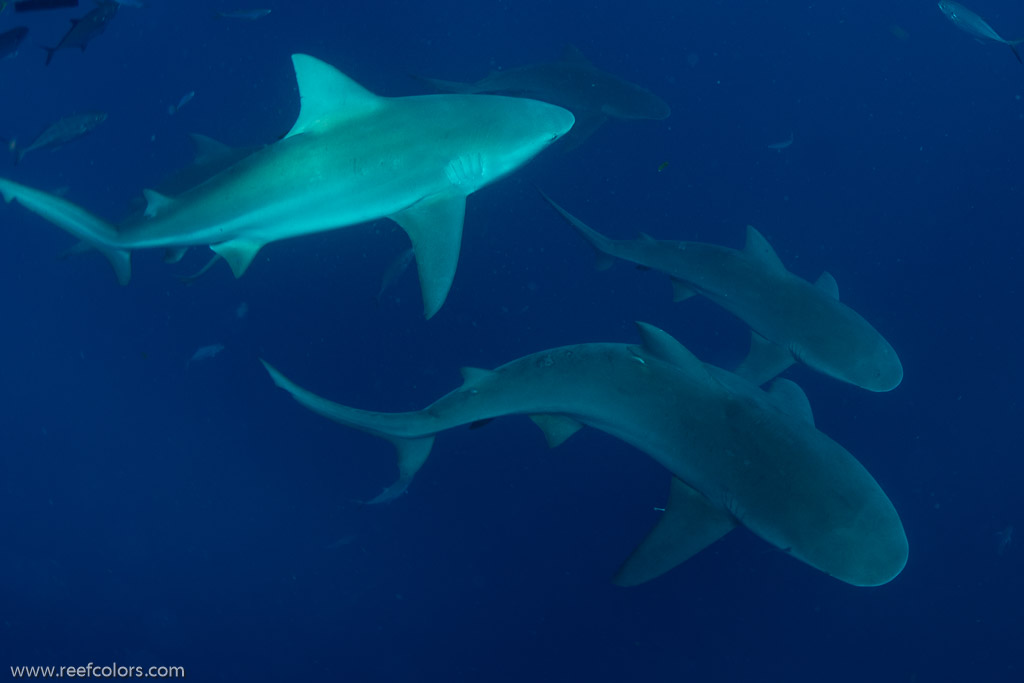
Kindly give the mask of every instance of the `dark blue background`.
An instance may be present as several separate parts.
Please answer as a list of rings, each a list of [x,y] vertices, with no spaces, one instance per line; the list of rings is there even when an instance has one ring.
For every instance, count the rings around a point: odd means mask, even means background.
[[[191,287],[175,279],[206,261],[201,249],[169,268],[154,250],[135,253],[133,283],[122,289],[101,258],[55,259],[73,240],[16,205],[0,208],[0,664],[183,664],[192,680],[361,680],[1019,681],[1024,552],[1014,543],[999,555],[997,531],[1022,523],[1020,294],[1024,69],[1003,45],[977,43],[941,16],[934,3],[629,2],[259,2],[274,13],[256,22],[214,20],[207,3],[155,0],[145,10],[126,7],[84,54],[62,50],[47,69],[35,44],[53,44],[85,9],[0,17],[0,31],[26,20],[32,30],[18,57],[0,62],[0,134],[28,140],[46,124],[71,112],[99,108],[111,116],[95,133],[54,153],[36,152],[1,175],[47,190],[68,187],[68,198],[112,219],[191,154],[185,134],[195,130],[237,146],[270,142],[290,127],[299,105],[288,55],[300,51],[325,59],[378,93],[395,96],[425,92],[409,73],[473,81],[495,68],[552,60],[571,42],[600,67],[651,89],[672,104],[673,116],[661,122],[610,123],[576,151],[550,149],[520,172],[470,197],[459,273],[445,308],[427,323],[412,272],[376,306],[380,275],[408,240],[389,220],[271,245],[237,282],[222,264]],[[552,452],[525,417],[443,434],[408,495],[388,506],[358,507],[395,477],[389,444],[318,418],[275,389],[255,359],[263,355],[300,383],[337,401],[385,411],[418,408],[457,385],[460,365],[490,367],[542,348],[576,342],[636,340],[633,319],[664,326],[707,361],[730,365],[747,349],[744,326],[703,300],[673,305],[665,278],[620,264],[607,274],[592,270],[588,250],[535,194],[534,182],[602,232],[740,244],[745,224],[758,226],[793,272],[812,280],[825,268],[837,277],[843,299],[871,320],[901,352],[906,380],[891,394],[871,394],[795,367],[789,374],[808,391],[820,427],[856,455],[881,483],[902,515],[911,546],[909,566],[891,585],[854,589],[795,561],[741,530],[663,578],[633,590],[615,588],[608,578],[654,520],[667,490],[667,475],[645,455],[589,429]],[[1024,37],[1024,10],[1005,0],[971,6],[1007,37]],[[185,366],[198,346],[225,344],[216,359]],[[196,98],[173,118],[166,108],[192,89]],[[765,147],[793,131],[796,142],[780,153]]]

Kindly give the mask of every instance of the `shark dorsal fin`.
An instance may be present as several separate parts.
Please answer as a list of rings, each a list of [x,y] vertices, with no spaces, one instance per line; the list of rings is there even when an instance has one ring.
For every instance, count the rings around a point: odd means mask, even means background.
[[[539,414],[530,416],[531,420],[540,427],[550,448],[554,448],[560,445],[584,426],[575,419],[563,415]]]
[[[707,498],[677,478],[673,478],[669,499],[659,520],[618,571],[613,580],[619,586],[634,586],[655,578],[683,563],[735,528],[738,523],[732,516],[714,507]]]
[[[581,65],[591,66],[591,62],[586,57],[580,49],[573,45],[568,44],[564,46],[562,53],[561,60],[564,62]]]
[[[670,278],[672,284],[673,294],[673,302],[679,302],[684,301],[696,295],[696,291],[692,288],[690,284],[682,280],[675,278]]]
[[[643,242],[656,242],[657,240],[649,234],[645,232],[641,232],[640,235],[639,240]]]
[[[766,266],[770,267],[774,270],[786,271],[785,267],[772,247],[759,231],[749,224],[746,229],[746,240],[744,251],[746,254],[756,259]]]
[[[837,283],[834,277],[827,271],[823,271],[815,283],[816,287],[821,290],[835,300],[839,300],[839,292]]]
[[[383,99],[367,90],[347,76],[324,62],[308,55],[294,54],[292,58],[300,96],[300,112],[294,125],[285,138],[321,128],[327,123],[365,114],[378,108]]]
[[[198,165],[204,165],[218,162],[230,156],[236,151],[227,145],[202,134],[193,133],[188,135],[193,143],[195,154],[194,163]]]
[[[144,214],[148,217],[153,217],[165,210],[174,200],[152,189],[144,189],[143,194],[147,204]]]
[[[460,372],[464,381],[464,385],[476,384],[487,379],[494,374],[493,370],[484,369],[466,366],[461,368]]]
[[[795,358],[790,350],[768,340],[752,330],[751,335],[749,352],[747,356],[733,372],[737,375],[756,385],[761,385],[778,375],[794,364]]]
[[[767,392],[777,407],[785,413],[803,420],[814,426],[813,413],[807,396],[797,384],[784,378],[779,378],[772,383]]]
[[[694,376],[710,378],[704,365],[697,357],[673,337],[664,331],[650,324],[637,321],[637,326],[643,341],[643,349],[653,357],[675,366]]]

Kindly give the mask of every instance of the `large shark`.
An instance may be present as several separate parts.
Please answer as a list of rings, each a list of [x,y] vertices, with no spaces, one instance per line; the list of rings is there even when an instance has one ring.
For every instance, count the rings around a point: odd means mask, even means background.
[[[300,53],[292,56],[302,104],[296,123],[284,138],[255,152],[174,199],[148,190],[146,217],[118,229],[68,201],[0,178],[0,192],[7,201],[14,200],[106,254],[123,284],[130,278],[130,250],[162,246],[173,255],[193,245],[208,245],[228,262],[236,277],[242,275],[262,246],[273,241],[354,225],[388,216],[408,233],[415,251],[427,318],[442,306],[453,280],[460,248],[466,196],[521,166],[573,127],[573,114],[562,108],[535,100],[483,95],[441,95],[389,98],[374,95],[326,63]]]
[[[657,240],[645,235],[639,240],[614,240],[600,234],[544,195],[546,199],[597,252],[599,269],[610,266],[613,257],[663,272],[671,277],[677,302],[699,293],[738,317],[752,329],[751,353],[737,371],[758,385],[777,375],[797,360],[824,374],[872,391],[889,391],[900,384],[904,371],[895,350],[877,330],[854,310],[839,301],[837,281],[825,271],[813,285],[788,271],[765,238],[751,226],[747,226],[746,245],[742,251],[705,243]]]
[[[472,84],[428,78],[422,79],[441,91],[463,93],[500,93],[533,98],[561,106],[572,111],[576,119],[576,125],[567,139],[570,145],[577,145],[586,139],[609,118],[661,120],[667,118],[671,111],[667,103],[646,89],[598,69],[575,47],[567,45],[560,61],[512,68],[495,72]]]
[[[371,502],[390,501],[403,492],[428,456],[437,432],[510,414],[527,414],[542,428],[551,447],[560,444],[584,425],[603,430],[648,454],[674,475],[669,502],[661,520],[618,572],[616,582],[630,586],[656,577],[692,556],[740,524],[769,543],[820,570],[855,586],[883,585],[901,572],[909,550],[899,515],[875,480],[850,453],[815,427],[806,397],[796,384],[781,378],[766,392],[738,376],[701,362],[675,339],[653,326],[638,322],[642,345],[595,343],[550,349],[514,360],[493,370],[463,369],[464,384],[421,411],[401,413],[370,412],[336,404],[299,387],[264,361],[273,381],[308,409],[334,421],[391,440],[398,452],[399,479]]]

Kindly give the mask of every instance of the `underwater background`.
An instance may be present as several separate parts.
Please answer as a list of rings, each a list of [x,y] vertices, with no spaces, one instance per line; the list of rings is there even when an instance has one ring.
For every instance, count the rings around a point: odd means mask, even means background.
[[[0,175],[64,196],[111,220],[137,208],[141,191],[191,160],[190,132],[240,146],[271,143],[290,129],[299,107],[290,55],[300,51],[327,61],[379,95],[430,93],[412,74],[472,82],[495,69],[552,61],[573,44],[599,68],[648,88],[673,108],[663,121],[610,121],[576,150],[555,145],[518,172],[470,196],[459,268],[446,306],[425,322],[414,266],[377,301],[382,275],[409,240],[388,220],[268,245],[238,281],[223,263],[189,286],[178,281],[209,258],[202,248],[169,267],[156,249],[135,252],[132,283],[123,288],[97,255],[57,259],[75,240],[17,205],[0,205],[0,657],[1,665],[182,665],[192,680],[511,681],[1020,681],[1024,550],[1012,537],[1024,514],[1020,429],[1024,69],[1003,44],[976,41],[945,19],[934,3],[620,2],[261,2],[271,13],[256,20],[215,18],[207,2],[153,0],[145,7],[124,6],[86,51],[62,50],[44,67],[45,53],[90,6],[30,14],[0,13],[0,31],[25,24],[31,31],[16,56],[0,61],[0,136],[28,141],[48,124],[73,112],[99,110],[109,116],[94,132],[55,151],[35,151]],[[264,357],[300,384],[332,400],[378,411],[416,410],[458,385],[461,366],[492,367],[540,349],[580,342],[636,342],[635,319],[662,326],[705,361],[732,368],[747,352],[747,327],[703,298],[674,304],[667,278],[622,264],[598,273],[589,249],[538,196],[535,184],[596,229],[618,238],[651,235],[741,247],[746,224],[759,228],[791,271],[812,281],[825,269],[836,277],[843,300],[866,317],[899,351],[906,377],[893,392],[873,394],[796,366],[785,373],[807,391],[819,428],[852,452],[881,484],[901,515],[911,547],[907,568],[885,587],[857,588],[836,581],[739,529],[665,576],[634,589],[617,588],[609,577],[653,524],[668,492],[668,474],[644,454],[597,430],[584,430],[554,451],[523,416],[443,433],[407,495],[388,505],[363,506],[396,476],[389,443],[319,418],[275,388],[256,359]],[[1024,37],[1024,9],[1005,0],[971,5],[1007,38]],[[189,362],[198,348],[224,345],[216,357]],[[195,97],[172,116],[168,108],[192,90]]]

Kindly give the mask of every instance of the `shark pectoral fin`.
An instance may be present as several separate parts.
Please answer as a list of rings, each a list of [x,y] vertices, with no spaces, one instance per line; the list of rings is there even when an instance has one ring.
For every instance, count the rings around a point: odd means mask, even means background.
[[[788,272],[774,250],[762,234],[751,225],[748,225],[746,229],[746,241],[744,249],[745,253],[759,261],[764,265],[775,271],[779,271]]]
[[[465,212],[466,199],[462,195],[426,199],[390,217],[405,230],[412,243],[421,286],[425,318],[431,318],[443,305],[452,285],[458,263]]]
[[[147,202],[144,214],[147,217],[153,217],[165,210],[173,201],[173,199],[150,189],[143,189],[143,195]]]
[[[732,530],[738,524],[732,516],[711,506],[708,499],[677,478],[673,478],[668,503],[660,519],[615,574],[613,581],[616,585],[627,587],[637,585],[655,578],[683,563]]]
[[[530,419],[541,429],[550,448],[554,448],[560,445],[582,428],[583,424],[572,418],[561,415],[539,414],[541,415],[531,415]]]
[[[780,410],[805,421],[813,426],[814,420],[812,409],[807,396],[797,384],[784,378],[779,378],[774,381],[767,391],[772,400]]]
[[[664,331],[650,324],[637,321],[636,324],[643,341],[643,351],[655,358],[672,365],[684,371],[689,375],[697,379],[709,382],[713,380],[702,362],[673,337]]]
[[[344,120],[367,114],[382,106],[385,99],[370,92],[329,64],[308,55],[293,53],[292,58],[300,96],[300,112],[294,125],[285,138],[312,131],[317,131]]]
[[[163,259],[164,263],[173,264],[181,261],[187,251],[188,247],[176,247],[174,248],[169,248],[165,249]]]
[[[4,179],[0,178],[0,194],[6,202],[16,201],[30,211],[51,222],[77,238],[84,241],[105,255],[113,267],[119,283],[123,285],[128,283],[131,276],[130,251],[120,247],[120,240],[115,227],[80,207],[62,198]]]
[[[687,283],[681,280],[672,277],[671,280],[673,291],[673,302],[682,302],[696,295],[696,291]]]
[[[250,265],[258,252],[262,248],[263,243],[248,239],[240,238],[209,246],[213,251],[227,261],[235,277],[241,277]]]
[[[431,435],[413,439],[394,437],[387,437],[396,447],[398,458],[399,478],[381,493],[366,503],[368,504],[378,504],[392,501],[402,494],[407,488],[420,468],[425,462],[431,450],[435,436]]]
[[[747,356],[733,372],[756,385],[761,385],[773,378],[794,364],[795,360],[791,352],[787,349],[766,339],[755,332],[751,332],[750,349]]]
[[[837,283],[834,277],[828,272],[828,271],[824,271],[814,283],[817,288],[821,290],[835,300],[839,300],[839,291]]]

